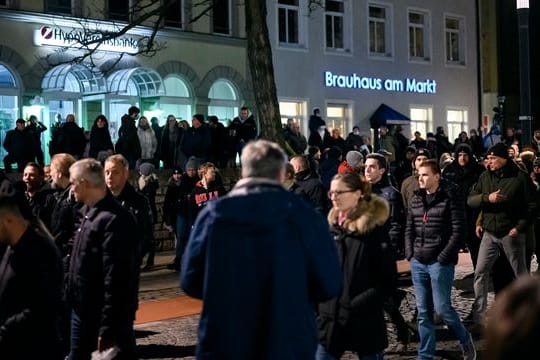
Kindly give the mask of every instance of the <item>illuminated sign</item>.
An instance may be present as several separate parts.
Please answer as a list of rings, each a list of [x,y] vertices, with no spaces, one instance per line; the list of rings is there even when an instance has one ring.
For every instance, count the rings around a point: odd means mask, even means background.
[[[326,70],[324,73],[324,81],[325,87],[332,87],[352,89],[374,90],[400,92],[406,92],[432,94],[436,94],[436,90],[437,84],[435,80],[419,80],[412,78],[407,78],[403,80],[393,79],[385,79],[370,77],[362,77],[354,73],[350,75],[338,75]]]
[[[139,51],[138,42],[137,38],[129,36],[120,36],[117,38],[100,41],[102,34],[93,33],[91,34],[81,30],[73,29],[67,31],[59,27],[51,26],[42,26],[41,28],[34,31],[34,44],[38,46],[48,45],[74,48],[81,49],[93,49],[97,47],[98,50],[134,54]],[[89,44],[87,43],[94,41],[94,43]]]

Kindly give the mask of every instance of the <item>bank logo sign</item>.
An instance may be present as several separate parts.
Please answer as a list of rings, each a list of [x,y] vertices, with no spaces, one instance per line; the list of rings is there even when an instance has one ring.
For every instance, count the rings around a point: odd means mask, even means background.
[[[117,38],[100,41],[102,34],[91,34],[83,30],[72,29],[68,30],[55,26],[43,26],[34,31],[34,44],[38,46],[48,45],[81,49],[92,49],[97,48],[102,51],[121,52],[131,54],[136,54],[139,50],[138,38],[130,36],[121,36]]]
[[[373,90],[399,92],[408,92],[424,94],[436,94],[437,84],[435,80],[420,80],[412,78],[407,78],[403,80],[397,79],[386,79],[370,77],[362,77],[354,73],[350,75],[343,75],[335,74],[329,71],[324,71],[324,81],[325,87],[331,87],[351,89]]]

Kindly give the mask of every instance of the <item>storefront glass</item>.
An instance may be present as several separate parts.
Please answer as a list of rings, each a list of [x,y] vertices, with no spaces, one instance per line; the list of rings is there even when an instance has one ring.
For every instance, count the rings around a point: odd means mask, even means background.
[[[18,116],[19,104],[18,106],[17,88],[15,80],[10,71],[4,66],[0,64],[0,166],[3,167],[3,158],[8,154],[2,146],[7,132],[8,131],[15,128],[15,122]]]
[[[220,122],[227,126],[228,126],[233,119],[238,116],[239,108],[237,92],[231,83],[224,79],[220,79],[215,82],[210,89],[208,97],[210,101],[208,108],[208,115],[213,115],[217,116]]]

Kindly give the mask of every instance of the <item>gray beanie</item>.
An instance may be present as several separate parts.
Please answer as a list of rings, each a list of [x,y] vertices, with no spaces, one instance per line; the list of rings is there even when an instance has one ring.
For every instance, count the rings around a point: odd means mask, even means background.
[[[153,164],[146,162],[139,166],[139,171],[141,175],[148,176],[153,173],[155,172],[155,168]]]
[[[191,168],[192,169],[198,169],[199,165],[199,162],[197,158],[193,156],[191,157],[190,157],[186,163],[185,168],[186,170]]]
[[[359,152],[354,150],[350,150],[346,155],[346,161],[352,168],[356,168],[360,165],[361,165],[364,159],[362,154]]]

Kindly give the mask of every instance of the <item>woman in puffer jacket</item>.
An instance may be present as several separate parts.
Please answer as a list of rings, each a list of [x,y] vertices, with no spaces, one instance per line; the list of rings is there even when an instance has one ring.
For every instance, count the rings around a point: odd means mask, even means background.
[[[316,360],[326,360],[339,359],[346,350],[356,352],[360,360],[383,360],[383,351],[388,345],[383,306],[384,298],[391,293],[396,277],[396,266],[394,261],[386,224],[389,217],[389,206],[384,199],[371,193],[370,185],[361,175],[350,172],[334,175],[328,195],[333,204],[328,216],[331,232],[335,239],[342,267],[344,288],[340,296],[320,305],[318,323],[320,344],[317,350]]]
[[[154,155],[157,149],[157,140],[154,131],[151,127],[148,120],[145,116],[141,116],[138,123],[137,134],[139,139],[141,150],[141,158],[137,164],[141,164],[146,162],[153,163]]]

